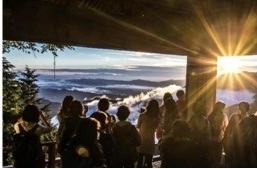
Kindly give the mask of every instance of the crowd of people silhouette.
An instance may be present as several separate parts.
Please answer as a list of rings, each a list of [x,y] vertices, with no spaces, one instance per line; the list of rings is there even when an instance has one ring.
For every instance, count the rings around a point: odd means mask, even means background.
[[[117,110],[116,117],[108,113],[111,104],[107,98],[100,99],[98,103],[98,110],[90,115],[90,117],[86,116],[87,111],[80,101],[76,100],[73,96],[66,96],[63,101],[62,105],[58,114],[59,126],[56,138],[58,149],[61,159],[61,167],[67,168],[86,167],[96,167],[100,168],[104,167],[135,168],[151,168],[156,145],[155,138],[159,139],[157,143],[161,161],[161,167],[169,168],[180,167],[257,167],[257,116],[253,114],[248,113],[250,106],[248,102],[242,102],[238,103],[238,108],[241,113],[234,113],[229,117],[224,113],[225,103],[219,101],[215,103],[213,110],[209,113],[204,111],[201,106],[197,101],[192,107],[193,114],[189,117],[186,109],[185,94],[182,89],[176,92],[177,99],[175,100],[170,93],[165,93],[163,99],[163,103],[159,104],[157,100],[153,99],[148,102],[144,111],[140,113],[136,125],[131,124],[128,120],[130,113],[130,108],[125,105],[121,105]],[[21,128],[28,131],[38,124],[39,119],[45,121],[35,105],[28,105],[24,110],[21,117],[14,126],[16,133],[19,133]],[[40,135],[51,131],[51,126],[46,122],[37,127],[34,133],[39,137]],[[27,118],[28,114],[34,114],[34,119]],[[38,167],[32,163],[25,167]]]

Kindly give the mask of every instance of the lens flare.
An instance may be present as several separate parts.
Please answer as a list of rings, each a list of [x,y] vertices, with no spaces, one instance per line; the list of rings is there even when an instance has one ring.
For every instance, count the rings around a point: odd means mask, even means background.
[[[240,72],[241,64],[241,63],[237,57],[219,57],[218,60],[218,68],[219,74],[232,73],[236,73]]]

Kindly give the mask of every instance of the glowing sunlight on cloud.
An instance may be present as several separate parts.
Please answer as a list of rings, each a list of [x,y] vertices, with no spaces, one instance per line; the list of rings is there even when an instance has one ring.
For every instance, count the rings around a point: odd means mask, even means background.
[[[253,55],[249,56],[229,56],[219,57],[218,60],[218,64],[217,62],[218,68],[218,75],[224,74],[227,73],[237,73],[245,71],[249,71],[256,72],[257,70],[257,55]]]
[[[117,64],[119,65],[112,65],[115,67],[112,69],[122,69],[128,71],[137,71],[137,66],[131,65],[121,65]]]

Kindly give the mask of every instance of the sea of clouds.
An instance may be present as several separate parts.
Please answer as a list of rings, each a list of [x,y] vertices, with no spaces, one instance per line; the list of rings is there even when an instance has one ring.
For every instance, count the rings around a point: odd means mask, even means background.
[[[87,92],[94,93],[99,96],[104,97],[108,97],[109,93],[110,95],[114,91],[109,89],[135,90],[142,91],[142,93],[137,95],[129,95],[123,99],[114,104],[112,104],[108,113],[116,115],[117,109],[120,105],[125,105],[129,107],[131,112],[129,119],[133,124],[137,124],[137,120],[141,108],[144,108],[150,99],[154,98],[158,100],[159,104],[162,104],[162,98],[165,92],[170,92],[175,100],[177,99],[175,95],[176,91],[180,89],[185,90],[183,86],[174,85],[170,85],[165,87],[155,87],[144,85],[109,84],[101,85],[101,81],[99,81],[99,84],[90,85],[86,85],[80,84],[75,82],[69,79],[81,79],[86,78],[99,79],[104,78],[102,79],[122,80],[127,81],[137,79],[141,79],[158,82],[157,81],[172,79],[185,79],[185,67],[167,67],[163,68],[157,67],[137,66],[139,67],[134,67],[128,70],[120,69],[61,69],[57,70],[56,75],[56,79],[53,78],[53,74],[52,70],[41,70],[43,69],[37,71],[40,75],[37,83],[40,87],[45,89],[49,88],[58,90],[65,89],[69,91],[83,92]],[[234,105],[242,101],[247,101],[252,104],[254,101],[253,97],[257,93],[252,93],[246,90],[234,91],[229,90],[217,89],[217,93],[216,98],[217,101],[223,101],[228,106]],[[89,108],[87,116],[98,110],[97,109],[98,100],[94,100],[86,104]],[[59,124],[54,116],[53,121],[54,124]],[[62,103],[62,100],[58,100],[58,102]],[[117,98],[109,98],[112,99],[119,99]]]
[[[114,104],[111,104],[110,109],[107,111],[111,114],[115,115],[119,106],[124,105],[128,106],[131,112],[129,117],[128,120],[135,124],[137,123],[137,119],[140,113],[140,109],[143,108],[145,108],[147,104],[150,100],[154,98],[154,99],[158,100],[159,104],[162,104],[162,100],[164,93],[169,92],[172,94],[174,99],[177,97],[175,95],[177,90],[182,89],[184,89],[180,86],[175,85],[171,85],[166,87],[161,88],[159,87],[149,91],[149,92],[138,94],[140,95],[133,96],[129,96],[118,102]],[[94,100],[88,103],[87,104],[88,108],[87,116],[90,116],[93,112],[97,111],[97,105],[99,100]],[[54,124],[59,124],[55,116],[52,120],[53,125]],[[108,96],[106,95],[102,95],[102,97],[108,98]]]
[[[130,110],[131,113],[128,119],[130,121],[134,124],[137,124],[137,120],[140,113],[140,108],[145,108],[147,104],[150,100],[154,98],[154,99],[158,100],[159,104],[163,104],[162,100],[164,93],[169,92],[170,92],[175,100],[177,100],[176,93],[176,91],[181,90],[179,89],[185,90],[183,87],[175,85],[169,85],[169,86],[161,88],[162,87],[155,88],[146,93],[142,93],[138,95],[134,96],[129,96],[118,102],[114,104],[111,104],[110,109],[107,111],[111,114],[115,115],[119,106],[124,105],[128,106]],[[235,104],[239,103],[241,101],[246,101],[250,103],[254,103],[254,98],[253,98],[255,94],[250,92],[246,90],[236,91],[217,89],[217,96],[216,100],[218,101],[222,101],[227,104],[225,105],[228,107]],[[99,100],[94,100],[86,104],[89,108],[87,113],[87,117],[91,115],[93,112],[97,111],[97,105]],[[58,122],[55,116],[52,120],[52,123],[58,125]],[[103,97],[108,98],[108,95],[104,95],[100,96]],[[88,98],[85,98],[85,102],[86,100]]]

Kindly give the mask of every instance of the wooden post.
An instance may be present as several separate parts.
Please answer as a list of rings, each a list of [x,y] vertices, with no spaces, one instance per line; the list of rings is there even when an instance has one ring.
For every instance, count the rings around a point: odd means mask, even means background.
[[[55,167],[55,163],[56,151],[56,147],[55,142],[51,142],[50,144],[49,142],[48,151],[48,156],[49,154],[48,159],[48,168],[54,168]]]
[[[197,102],[202,105],[201,107],[203,112],[205,112],[208,116],[211,111],[216,100],[216,87],[217,65],[217,57],[211,57],[206,55],[208,54],[204,53],[200,53],[196,56],[188,56],[187,63],[186,85],[186,96],[188,112],[189,118],[192,114],[192,105]]]
[[[55,168],[56,166],[55,162],[56,154],[56,143],[54,142],[46,142],[48,143],[43,143],[42,146],[46,146],[47,148],[48,159],[47,168]]]

